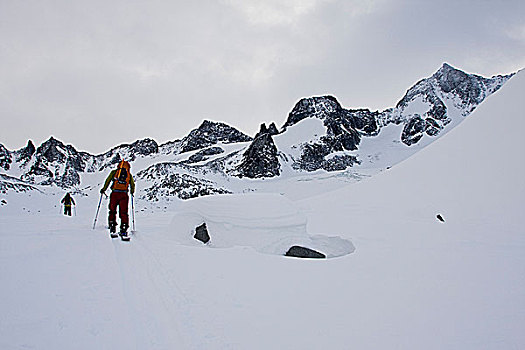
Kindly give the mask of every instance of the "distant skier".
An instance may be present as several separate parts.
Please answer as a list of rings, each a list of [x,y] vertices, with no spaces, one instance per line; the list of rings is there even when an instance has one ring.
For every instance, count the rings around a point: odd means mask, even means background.
[[[117,169],[111,171],[105,182],[103,187],[100,191],[101,194],[104,193],[112,181],[111,187],[112,191],[110,197],[108,222],[110,231],[113,235],[116,231],[117,222],[116,221],[116,215],[117,205],[119,208],[119,216],[121,221],[120,230],[120,235],[123,237],[127,237],[127,231],[129,227],[128,204],[129,201],[128,188],[133,196],[135,189],[135,184],[130,171],[130,164],[123,159],[118,165]]]
[[[76,205],[74,200],[71,196],[69,192],[66,194],[61,201],[61,202],[64,206],[64,215],[66,215],[71,216],[71,209],[72,205]]]

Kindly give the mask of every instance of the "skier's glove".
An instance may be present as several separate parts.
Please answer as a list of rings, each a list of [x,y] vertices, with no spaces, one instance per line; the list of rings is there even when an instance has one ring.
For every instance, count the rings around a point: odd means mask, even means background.
[[[104,194],[105,192],[104,188],[103,190],[102,188],[100,191],[101,194]]]

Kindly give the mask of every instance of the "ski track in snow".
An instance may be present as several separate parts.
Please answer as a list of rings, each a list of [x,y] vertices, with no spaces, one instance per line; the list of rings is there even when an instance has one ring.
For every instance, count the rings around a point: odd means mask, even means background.
[[[172,349],[174,344],[178,344],[184,349],[204,349],[212,346],[224,349],[230,348],[216,334],[206,333],[206,327],[202,320],[197,322],[192,316],[192,311],[201,307],[188,298],[172,277],[166,271],[164,266],[147,245],[146,241],[141,239],[140,234],[132,234],[131,242],[123,242],[118,238],[113,240],[115,260],[119,267],[124,299],[129,307],[129,328],[134,334],[136,349]],[[205,334],[198,334],[196,330],[201,330]]]

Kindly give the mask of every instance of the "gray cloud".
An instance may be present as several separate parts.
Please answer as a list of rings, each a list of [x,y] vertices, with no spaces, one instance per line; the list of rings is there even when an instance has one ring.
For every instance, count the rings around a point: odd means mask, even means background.
[[[347,107],[369,107],[376,110],[393,106],[409,87],[418,80],[433,73],[445,61],[467,71],[487,75],[506,73],[525,67],[525,9],[521,1],[395,1],[389,0],[353,1],[322,0],[250,1],[230,0],[182,2],[144,1],[95,1],[86,2],[56,1],[5,1],[0,3],[0,111],[2,121],[1,142],[11,149],[22,147],[29,137],[38,142],[52,135],[85,150],[100,153],[121,142],[131,142],[138,138],[151,137],[161,142],[181,137],[205,118],[224,121],[252,135],[261,122],[275,121],[281,125],[297,100],[302,97],[320,94],[333,94]]]

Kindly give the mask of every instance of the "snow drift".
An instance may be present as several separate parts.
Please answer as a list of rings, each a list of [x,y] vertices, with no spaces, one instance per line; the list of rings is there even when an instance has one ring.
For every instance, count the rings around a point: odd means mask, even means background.
[[[307,218],[296,209],[296,205],[285,197],[277,194],[246,194],[242,195],[221,195],[198,198],[181,202],[177,208],[171,224],[170,231],[166,234],[174,236],[176,240],[184,244],[195,245],[203,245],[193,237],[197,227],[205,223],[211,240],[205,244],[209,247],[224,248],[239,246],[251,247],[260,252],[268,254],[285,255],[291,247],[298,246],[311,249],[322,253],[329,258],[336,257],[352,253],[355,249],[351,241],[336,237],[328,237],[321,235],[308,235],[307,230]]]

